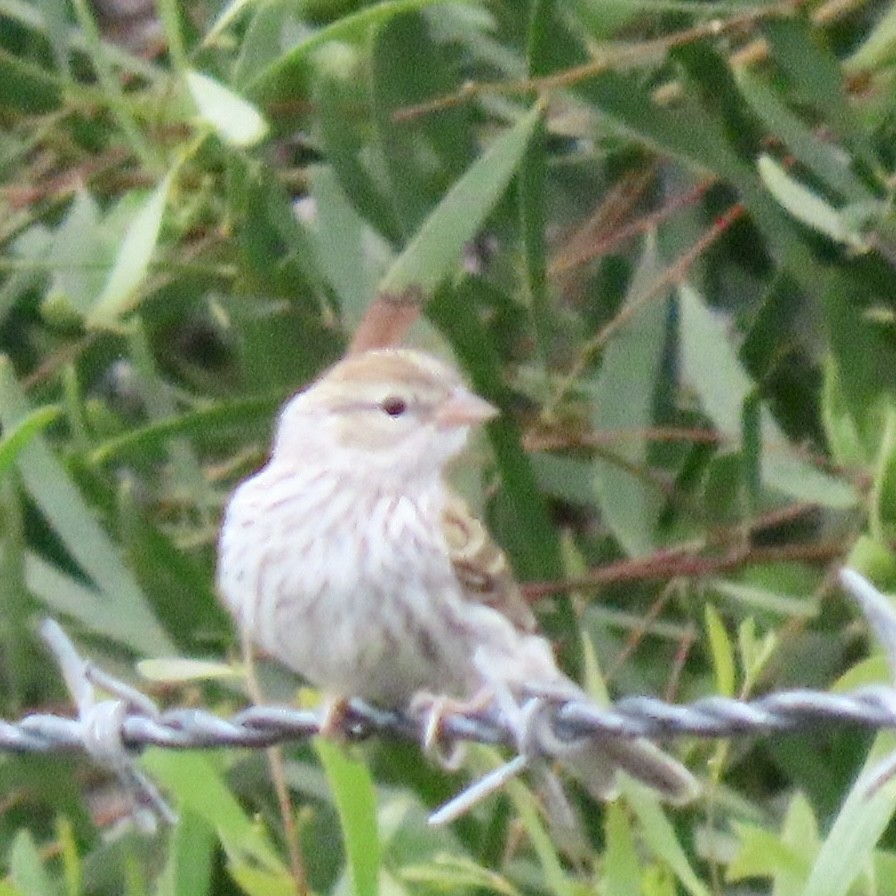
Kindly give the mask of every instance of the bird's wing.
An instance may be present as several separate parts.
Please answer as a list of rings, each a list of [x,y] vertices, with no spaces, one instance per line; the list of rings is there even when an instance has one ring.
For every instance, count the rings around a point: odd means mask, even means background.
[[[503,614],[522,632],[534,632],[536,621],[515,580],[506,555],[493,540],[485,527],[471,512],[465,501],[457,495],[449,492],[443,514],[443,527],[454,570],[468,598],[494,608]]]

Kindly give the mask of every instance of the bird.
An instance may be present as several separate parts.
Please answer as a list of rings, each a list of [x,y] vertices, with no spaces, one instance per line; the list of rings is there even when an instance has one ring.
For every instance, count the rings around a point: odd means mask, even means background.
[[[268,463],[237,486],[225,508],[218,543],[217,589],[245,639],[327,694],[358,698],[387,709],[403,709],[423,693],[461,701],[492,694],[513,711],[522,709],[526,692],[543,691],[567,699],[587,699],[581,688],[559,670],[550,641],[538,631],[536,620],[514,577],[507,556],[446,479],[447,466],[464,450],[470,430],[491,420],[499,410],[468,387],[456,367],[426,352],[408,348],[369,349],[339,360],[285,403],[278,417]],[[644,738],[605,737],[575,743],[561,758],[597,797],[612,796],[619,768],[649,785],[672,802],[686,802],[698,792],[698,782],[682,764]]]

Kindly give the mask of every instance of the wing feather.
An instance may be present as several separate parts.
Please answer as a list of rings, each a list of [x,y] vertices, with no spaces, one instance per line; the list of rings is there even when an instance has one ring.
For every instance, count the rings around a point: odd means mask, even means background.
[[[469,600],[480,602],[496,609],[504,615],[520,630],[528,633],[536,630],[536,621],[516,582],[505,553],[492,539],[484,525],[473,515],[465,501],[454,493],[449,493],[443,513],[443,528],[455,572]]]

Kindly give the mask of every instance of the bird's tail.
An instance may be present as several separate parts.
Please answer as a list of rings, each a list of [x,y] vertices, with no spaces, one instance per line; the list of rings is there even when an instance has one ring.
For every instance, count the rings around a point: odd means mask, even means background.
[[[572,771],[595,798],[605,799],[614,795],[617,774],[620,770],[649,786],[670,802],[686,803],[701,791],[697,780],[681,763],[646,739],[610,735],[566,738],[559,730],[557,711],[570,702],[592,702],[584,690],[557,669],[549,643],[540,636],[515,634],[512,659],[481,648],[474,657],[474,664],[485,687],[490,690],[496,709],[515,729],[521,752],[558,760]],[[514,678],[508,678],[507,669],[513,670]]]
[[[571,699],[589,700],[584,691],[565,678],[539,691],[545,702],[536,700],[527,704],[533,709],[520,717],[525,719],[523,739],[545,756],[558,760],[573,773],[595,798],[606,799],[615,795],[617,774],[621,771],[655,790],[665,799],[676,804],[683,804],[695,798],[700,791],[700,784],[684,765],[643,736],[634,738],[609,735],[567,738],[558,732],[556,712],[560,705]]]
[[[688,803],[700,793],[700,786],[697,780],[681,763],[652,743],[642,738],[607,737],[596,740],[557,741],[563,746],[552,751],[595,798],[606,799],[615,794],[617,774],[620,770],[657,791],[662,798],[676,804]]]

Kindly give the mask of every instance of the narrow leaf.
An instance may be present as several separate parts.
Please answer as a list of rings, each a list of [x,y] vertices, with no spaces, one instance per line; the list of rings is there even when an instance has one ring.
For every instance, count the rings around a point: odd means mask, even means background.
[[[145,680],[170,683],[177,682],[201,681],[242,678],[242,671],[224,662],[175,657],[142,660],[137,665],[138,672]]]
[[[164,876],[169,884],[168,891],[172,896],[201,896],[211,891],[212,861],[216,840],[213,827],[190,810],[181,814],[170,839]]]
[[[867,202],[876,198],[850,168],[851,158],[842,149],[823,140],[797,115],[791,111],[781,94],[745,67],[736,73],[737,84],[746,100],[793,155],[831,189],[837,192],[850,203]]]
[[[425,221],[414,238],[398,258],[381,283],[378,292],[393,295],[401,295],[410,289],[427,296],[454,269],[466,243],[475,236],[490,211],[507,186],[522,158],[529,140],[541,116],[541,107],[537,104],[507,132],[498,138],[455,184]]]
[[[376,793],[370,773],[362,763],[348,757],[340,745],[330,743],[318,738],[315,742],[316,749],[329,781],[340,820],[352,883],[355,896],[377,896],[379,889],[380,856],[379,839],[376,820]]]
[[[133,305],[134,295],[146,276],[158,239],[162,218],[173,176],[172,171],[158,185],[135,217],[122,243],[104,288],[86,318],[87,326],[99,328],[111,328],[118,324],[121,318]]]
[[[207,822],[217,832],[230,861],[238,863],[250,860],[269,872],[284,873],[285,868],[263,830],[253,821],[249,819],[228,787],[222,775],[211,759],[197,752],[176,752],[152,749],[142,758],[141,764],[169,792],[176,795],[179,811],[188,810]]]
[[[714,606],[707,604],[705,610],[705,621],[715,676],[716,690],[720,696],[729,697],[734,696],[735,678],[734,653],[731,642],[722,620]]]
[[[39,852],[30,831],[21,828],[13,838],[9,859],[10,874],[19,892],[24,896],[46,896],[54,891],[50,878],[44,866]]]
[[[607,893],[612,893],[616,896],[638,896],[642,892],[640,884],[640,863],[630,820],[618,804],[610,804],[606,806],[604,826],[606,845],[603,860],[602,883]]]
[[[528,835],[540,864],[547,891],[555,896],[573,896],[577,891],[572,880],[561,862],[557,844],[553,843],[540,815],[539,808],[530,789],[519,781],[511,781],[507,786],[507,792],[513,803],[522,825]]]
[[[709,896],[709,891],[694,870],[677,836],[674,828],[665,814],[655,795],[644,787],[631,782],[623,782],[624,790],[629,803],[640,821],[644,840],[653,853],[667,863],[685,890],[693,896]]]
[[[256,107],[213,78],[195,71],[187,71],[186,76],[187,85],[201,120],[208,124],[225,142],[237,147],[247,147],[252,146],[264,139],[268,131],[267,123]]]
[[[440,0],[382,0],[384,1],[343,16],[330,24],[313,32],[309,37],[297,44],[254,78],[250,85],[252,90],[262,92],[269,98],[290,91],[313,53],[328,44],[340,41],[357,41],[366,36],[370,29],[387,21],[394,16],[433,5]]]
[[[662,506],[663,498],[658,489],[641,472],[647,471],[649,446],[646,434],[654,420],[654,397],[663,359],[668,311],[666,301],[651,301],[639,307],[607,346],[596,384],[592,420],[596,431],[612,434],[615,430],[641,434],[622,441],[613,449],[623,463],[615,463],[600,459],[595,460],[595,487],[600,498],[602,511],[614,535],[628,554],[634,556],[646,554],[654,548],[653,530]],[[623,308],[623,313],[632,310],[647,286],[658,275],[660,266],[653,238],[647,241]]]
[[[892,819],[896,803],[896,781],[891,780],[879,788],[872,788],[875,764],[883,755],[890,755],[893,747],[893,736],[888,733],[878,736],[865,770],[859,777],[843,804],[821,848],[803,892],[804,896],[846,896],[855,881],[866,872],[874,849]]]
[[[122,562],[109,537],[103,530],[66,471],[51,451],[43,436],[36,434],[16,461],[23,482],[35,503],[70,555],[97,587],[99,593],[94,602],[96,615],[107,622],[99,630],[109,635],[114,629],[117,637],[133,650],[142,653],[175,653],[166,634],[154,617],[136,580]],[[29,413],[27,402],[7,360],[0,358],[0,425],[13,430]]]
[[[699,397],[704,410],[719,432],[735,443],[740,441],[742,422],[742,409],[755,387],[740,363],[731,345],[723,322],[711,312],[700,295],[690,285],[680,287],[680,337],[683,376]],[[767,408],[763,406],[760,411],[761,449],[760,466],[763,484],[795,498],[834,508],[847,508],[855,505],[858,496],[849,484],[815,468],[796,454]]]
[[[28,414],[0,440],[0,475],[2,475],[15,460],[22,449],[27,445],[31,438],[61,416],[58,407],[46,406],[34,410]]]
[[[867,247],[861,235],[855,229],[850,227],[843,214],[832,206],[817,193],[791,176],[773,159],[767,155],[761,155],[757,163],[760,176],[768,189],[775,198],[793,217],[817,231],[838,242],[858,250],[863,250]]]
[[[847,75],[854,76],[865,70],[871,70],[887,64],[891,65],[896,55],[896,6],[882,7],[884,11],[876,25],[868,32],[866,37],[850,57],[844,61],[844,70]]]

